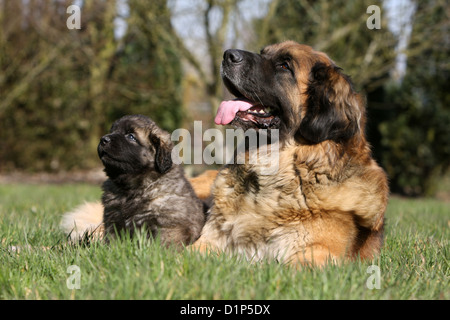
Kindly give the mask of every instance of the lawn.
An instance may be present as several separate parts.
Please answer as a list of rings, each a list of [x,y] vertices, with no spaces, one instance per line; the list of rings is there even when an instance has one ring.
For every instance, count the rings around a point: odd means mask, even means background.
[[[251,264],[236,257],[218,256],[203,256],[188,250],[177,252],[139,238],[131,240],[114,241],[107,245],[101,242],[83,246],[67,245],[65,237],[59,230],[58,226],[62,213],[85,201],[98,200],[102,192],[98,186],[78,184],[66,185],[36,185],[13,184],[0,186],[0,299],[252,299],[417,299],[450,299],[449,273],[450,203],[431,199],[407,199],[392,197],[386,214],[387,220],[385,245],[380,257],[374,261],[348,263],[340,266],[327,266],[323,270],[308,268],[299,271],[273,262]],[[11,251],[12,246],[21,248],[20,252]]]

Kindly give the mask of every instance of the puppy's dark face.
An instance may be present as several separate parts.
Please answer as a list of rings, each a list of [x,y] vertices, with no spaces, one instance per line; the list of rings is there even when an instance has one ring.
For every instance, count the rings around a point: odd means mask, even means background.
[[[168,171],[172,167],[171,152],[173,147],[169,134],[158,127],[153,121],[146,117],[141,115],[123,116],[113,124],[111,128],[110,133],[102,137],[98,146],[98,154],[105,168],[106,174],[112,179],[124,174],[132,176],[143,174],[153,171],[162,174]]]

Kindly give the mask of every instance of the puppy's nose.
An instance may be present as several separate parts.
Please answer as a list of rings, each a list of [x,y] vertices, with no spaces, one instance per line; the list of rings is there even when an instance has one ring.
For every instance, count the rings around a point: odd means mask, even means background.
[[[100,141],[101,145],[103,145],[103,146],[107,144],[111,141],[111,138],[107,135],[106,135],[102,137]]]
[[[243,57],[244,58],[241,50],[233,49],[229,49],[224,52],[223,60],[224,58],[224,60],[232,63],[237,64],[243,61]]]

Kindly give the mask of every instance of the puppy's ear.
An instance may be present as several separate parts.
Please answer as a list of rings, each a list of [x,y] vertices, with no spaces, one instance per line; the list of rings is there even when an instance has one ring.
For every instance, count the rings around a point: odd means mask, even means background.
[[[300,125],[298,133],[304,138],[312,143],[319,143],[326,140],[333,140],[337,142],[342,142],[347,140],[357,133],[360,128],[360,122],[362,114],[361,101],[353,89],[349,78],[340,72],[341,69],[333,65],[328,65],[319,61],[311,68],[309,83],[307,90],[306,113]]]
[[[164,174],[171,168],[173,164],[171,155],[172,149],[172,143],[163,141],[156,135],[151,134],[149,138],[151,142],[152,142],[156,152],[155,159],[155,167],[157,171]]]

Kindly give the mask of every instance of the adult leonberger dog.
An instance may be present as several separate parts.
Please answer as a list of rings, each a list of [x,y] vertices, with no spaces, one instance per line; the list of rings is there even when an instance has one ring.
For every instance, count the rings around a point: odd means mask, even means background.
[[[202,251],[223,251],[243,254],[254,260],[270,258],[286,263],[301,265],[323,265],[329,261],[334,262],[357,258],[370,259],[380,252],[383,241],[384,217],[389,192],[385,173],[371,157],[370,147],[366,140],[364,130],[366,120],[364,99],[353,89],[350,79],[326,54],[314,50],[308,46],[289,41],[265,47],[259,54],[238,50],[227,50],[224,54],[221,72],[224,84],[237,99],[223,102],[219,107],[215,121],[220,125],[229,125],[246,130],[255,129],[279,130],[279,161],[277,170],[273,175],[261,174],[264,165],[246,163],[225,165],[218,173],[213,186],[213,204],[200,237],[193,246]],[[195,189],[202,186],[192,181]]]

